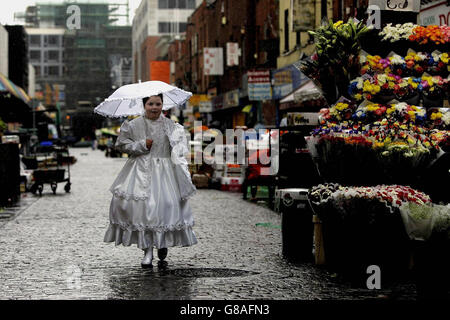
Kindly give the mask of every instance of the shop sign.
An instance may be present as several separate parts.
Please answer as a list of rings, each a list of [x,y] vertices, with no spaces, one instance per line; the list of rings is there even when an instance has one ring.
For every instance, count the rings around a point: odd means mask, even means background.
[[[429,25],[436,25],[440,26],[445,25],[449,25],[450,21],[450,6],[448,5],[446,0],[442,1],[437,1],[433,2],[421,7],[421,12],[420,10],[419,18],[420,24],[424,26]]]
[[[272,71],[273,94],[272,98],[276,100],[281,99],[291,93],[295,89],[297,88],[308,79],[300,70],[293,65],[290,65],[283,68],[276,70]]]
[[[315,10],[316,4],[314,1],[306,0],[291,0],[292,15],[289,18],[290,21],[292,21],[291,26],[291,31],[306,31],[315,29],[315,21],[316,17]]]
[[[205,113],[212,112],[212,101],[200,101],[199,106],[199,112],[201,113]]]
[[[396,11],[406,11],[419,12],[420,10],[420,0],[369,0],[369,6],[376,6],[381,9],[379,10]]]
[[[224,74],[223,67],[223,48],[219,47],[220,48],[205,48],[203,49],[204,57],[203,56],[204,64],[204,75],[222,75]]]
[[[288,126],[307,125],[319,125],[319,122],[318,113],[298,112],[287,113],[287,120]]]
[[[221,110],[223,107],[223,95],[218,95],[220,96],[217,96],[212,99],[213,111]]]
[[[239,53],[238,43],[236,43],[228,42],[227,44],[226,42],[227,56],[227,66],[238,66],[239,64],[239,59],[240,51]]]
[[[270,79],[270,70],[263,70],[261,71],[247,71],[248,81],[248,96],[250,101],[259,101],[268,100],[272,99],[272,89]]]
[[[225,93],[224,98],[223,108],[228,108],[232,107],[239,106],[239,89],[235,89],[237,90],[228,91],[230,92]]]

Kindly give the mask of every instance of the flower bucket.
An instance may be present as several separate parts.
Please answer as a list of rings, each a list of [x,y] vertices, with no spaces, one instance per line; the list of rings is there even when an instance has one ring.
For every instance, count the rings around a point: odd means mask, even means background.
[[[423,94],[423,106],[426,108],[442,108],[443,106],[443,97],[438,97],[432,98],[428,96],[425,94]]]
[[[409,105],[419,106],[420,104],[420,94],[416,92],[414,94],[401,97],[397,96],[395,98],[401,102],[405,102]]]
[[[427,241],[414,241],[414,265],[413,272],[417,290],[418,298],[423,299],[450,299],[450,258],[448,252],[450,252],[450,240],[446,234],[435,234]]]
[[[376,103],[385,104],[396,98],[397,97],[393,94],[386,94],[382,95],[375,95],[372,100]]]
[[[383,283],[388,283],[408,274],[410,267],[411,248],[409,239],[404,229],[403,222],[398,211],[390,212],[377,214],[375,221],[369,221],[366,214],[356,214],[344,219],[334,218],[340,213],[334,212],[322,221],[323,244],[326,265],[331,269],[350,281],[356,286],[365,287],[367,278],[367,268],[371,265],[378,265],[383,273]]]

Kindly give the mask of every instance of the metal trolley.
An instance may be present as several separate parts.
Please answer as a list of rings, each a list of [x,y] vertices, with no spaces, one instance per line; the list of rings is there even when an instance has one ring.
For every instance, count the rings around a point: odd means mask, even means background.
[[[71,188],[70,175],[70,160],[69,151],[67,146],[48,146],[40,150],[44,156],[43,166],[41,168],[34,170],[33,175],[34,182],[30,189],[30,191],[35,195],[37,191],[41,197],[44,184],[50,184],[53,194],[56,194],[57,184],[62,182],[66,182],[64,189],[66,193],[69,193]],[[67,162],[67,178],[66,175],[66,171],[63,167]],[[48,168],[54,166],[56,161],[56,168]],[[51,155],[51,158],[47,157]]]

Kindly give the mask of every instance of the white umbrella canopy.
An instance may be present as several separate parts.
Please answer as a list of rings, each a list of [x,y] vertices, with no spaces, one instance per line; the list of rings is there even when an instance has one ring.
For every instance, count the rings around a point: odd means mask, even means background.
[[[163,94],[163,110],[167,110],[179,105],[184,104],[192,95],[192,93],[173,86],[161,81],[148,81],[125,85],[119,88],[111,95],[95,108],[94,112],[107,117],[124,117],[144,114],[144,107],[142,98],[160,94]]]

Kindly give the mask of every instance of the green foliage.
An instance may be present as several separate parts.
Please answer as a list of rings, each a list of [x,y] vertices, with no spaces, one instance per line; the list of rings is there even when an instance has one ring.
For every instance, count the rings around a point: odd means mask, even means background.
[[[346,95],[347,88],[351,80],[358,76],[360,71],[359,61],[360,43],[360,39],[370,30],[362,21],[356,24],[351,17],[346,24],[341,21],[333,24],[331,19],[327,25],[322,26],[315,31],[307,32],[315,37],[317,60],[302,62],[302,72],[311,78],[320,83],[325,92],[328,96],[329,103],[334,103],[336,98],[335,92],[328,92],[337,86],[341,95]]]
[[[0,118],[0,132],[2,132],[6,130],[7,126],[5,122]]]

